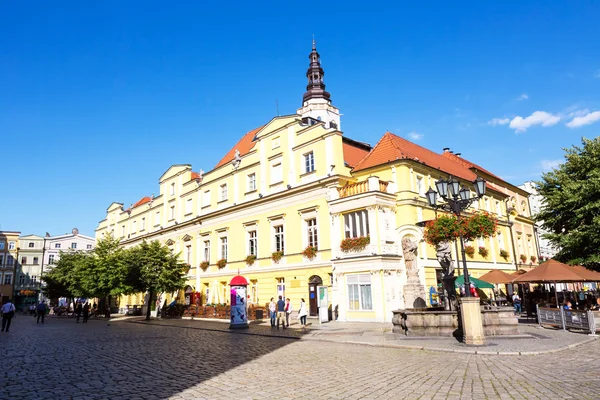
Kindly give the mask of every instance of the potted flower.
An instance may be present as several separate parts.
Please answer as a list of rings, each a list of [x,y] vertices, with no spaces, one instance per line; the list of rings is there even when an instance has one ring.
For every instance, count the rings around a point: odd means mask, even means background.
[[[472,246],[468,245],[464,247],[465,254],[466,253],[469,257],[473,258],[475,253],[475,248]]]
[[[536,263],[537,259],[537,257],[535,256],[531,256],[530,259],[532,263]]]
[[[245,261],[248,266],[252,266],[256,260],[256,255],[248,255],[245,260]]]
[[[218,268],[221,269],[225,267],[227,263],[227,260],[223,258],[223,259],[218,260],[216,264],[217,264]]]
[[[346,253],[352,251],[361,251],[365,249],[368,244],[370,244],[370,236],[363,236],[355,238],[347,238],[341,241],[340,246],[341,250]]]
[[[527,261],[527,257],[523,254],[521,254],[520,257],[521,262],[524,263]]]
[[[501,249],[499,253],[500,256],[506,260],[508,260],[509,256],[509,254],[506,250],[502,249]]]
[[[204,271],[206,271],[207,270],[209,266],[209,262],[207,261],[202,261],[200,264],[200,268]]]
[[[478,251],[478,252],[482,257],[486,258],[488,256],[488,252],[487,248],[483,247],[484,246],[479,246]]]
[[[303,250],[302,254],[304,257],[310,260],[314,259],[316,257],[317,253],[317,247],[313,246],[308,246]]]
[[[275,251],[277,252],[273,252],[271,258],[274,263],[279,263],[283,256],[283,252],[281,251]]]

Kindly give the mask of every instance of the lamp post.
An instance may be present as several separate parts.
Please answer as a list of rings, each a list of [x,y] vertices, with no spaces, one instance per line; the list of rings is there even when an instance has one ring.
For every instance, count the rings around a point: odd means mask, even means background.
[[[440,209],[452,212],[456,216],[460,227],[461,216],[462,212],[468,208],[474,201],[483,197],[486,189],[486,181],[479,176],[473,183],[477,196],[472,198],[470,190],[463,186],[461,187],[460,182],[451,176],[448,180],[439,179],[435,184],[437,192],[430,187],[426,194],[427,199],[430,206],[435,209]],[[465,292],[465,297],[470,297],[470,284],[465,252],[462,232],[459,228],[459,237],[462,257]],[[444,203],[438,204],[438,195],[444,200]]]
[[[468,345],[485,345],[485,339],[479,301],[479,297],[471,297],[470,288],[470,282],[466,259],[462,230],[460,229],[461,215],[474,201],[483,197],[486,189],[486,183],[483,178],[477,177],[473,183],[477,197],[471,197],[471,191],[460,184],[461,183],[452,176],[447,180],[441,179],[435,182],[437,191],[431,188],[425,193],[429,204],[432,208],[445,210],[453,213],[457,218],[459,226],[459,238],[462,257],[465,291],[465,295],[460,302],[460,321],[462,322],[463,342]],[[438,195],[444,201],[438,205]]]

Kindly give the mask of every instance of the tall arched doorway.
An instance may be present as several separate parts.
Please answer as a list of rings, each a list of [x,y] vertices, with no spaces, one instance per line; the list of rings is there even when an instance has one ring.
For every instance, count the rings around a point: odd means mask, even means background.
[[[309,278],[309,304],[310,316],[318,316],[317,290],[317,286],[322,286],[323,282],[320,276],[314,275]]]

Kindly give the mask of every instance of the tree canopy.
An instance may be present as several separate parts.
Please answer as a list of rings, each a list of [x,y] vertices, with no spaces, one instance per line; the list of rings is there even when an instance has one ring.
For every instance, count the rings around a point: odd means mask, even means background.
[[[565,150],[565,157],[566,161],[553,170],[542,175],[542,180],[536,184],[538,192],[543,198],[543,204],[536,218],[549,233],[543,236],[559,249],[558,254],[554,257],[561,261],[586,266],[600,271],[600,136],[594,139],[582,138],[582,146],[574,146]]]

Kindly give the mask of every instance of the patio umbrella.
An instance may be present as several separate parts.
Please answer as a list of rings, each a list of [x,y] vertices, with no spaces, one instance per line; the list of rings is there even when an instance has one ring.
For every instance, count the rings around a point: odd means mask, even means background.
[[[486,288],[491,289],[495,288],[494,287],[494,285],[488,282],[483,281],[473,277],[469,277],[469,281],[477,288],[482,289]],[[464,275],[460,275],[455,281],[455,285],[458,286],[463,286],[464,284]]]
[[[575,273],[576,272],[579,275],[585,278],[586,281],[595,282],[600,282],[600,273],[586,268],[582,266],[577,265],[571,267]]]
[[[492,270],[479,278],[479,280],[495,284],[509,284],[513,282],[514,277],[507,273],[500,270]]]
[[[556,283],[571,282],[582,282],[586,279],[577,273],[570,266],[553,259],[544,262],[534,269],[524,274],[519,276],[512,281],[515,283],[554,283],[554,287],[557,306],[559,306],[556,285]]]

